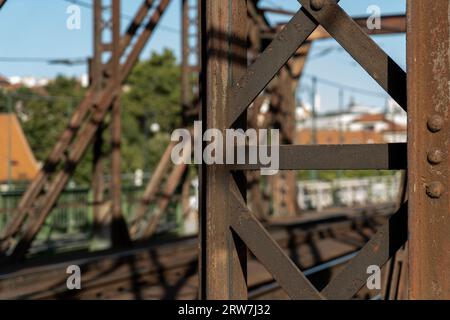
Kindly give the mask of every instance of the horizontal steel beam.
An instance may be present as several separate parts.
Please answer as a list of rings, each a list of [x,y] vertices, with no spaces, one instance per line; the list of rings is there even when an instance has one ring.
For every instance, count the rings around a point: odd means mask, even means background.
[[[351,17],[367,34],[372,35],[380,35],[397,34],[401,34],[406,33],[406,15],[385,15],[380,18],[380,28],[370,29],[367,26],[367,22],[370,17],[369,16],[359,17]],[[313,41],[317,40],[328,39],[332,37],[323,27],[319,26],[311,35],[308,39],[308,41]],[[268,39],[272,38],[284,27],[286,23],[280,23],[270,31],[266,31],[262,33],[262,37]]]
[[[406,169],[407,165],[406,161],[407,151],[406,143],[393,143],[389,144],[352,144],[344,145],[281,145],[279,148],[279,170],[285,170],[371,170],[399,170]],[[232,170],[257,170],[268,166],[257,164],[249,164],[246,160],[247,164],[240,164],[228,165]],[[247,158],[249,152],[251,147],[245,149]]]

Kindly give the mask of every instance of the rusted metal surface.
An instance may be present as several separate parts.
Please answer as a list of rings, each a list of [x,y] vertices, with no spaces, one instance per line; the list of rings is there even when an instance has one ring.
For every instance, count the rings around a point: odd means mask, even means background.
[[[246,250],[239,238],[229,230],[230,218],[227,214],[228,196],[226,190],[227,181],[236,179],[227,170],[218,166],[212,167],[201,166],[201,189],[207,192],[202,200],[201,211],[201,249],[203,253],[200,265],[202,272],[200,280],[200,297],[211,299],[226,298],[245,299],[247,294],[246,281]],[[226,129],[226,116],[227,108],[225,92],[241,75],[246,66],[246,49],[245,42],[247,34],[246,25],[246,7],[245,2],[228,2],[226,10],[222,11],[222,4],[218,1],[211,1],[206,4],[202,3],[201,12],[201,19],[203,40],[202,55],[204,61],[202,66],[203,74],[202,80],[204,96],[203,100],[202,119],[207,128]],[[215,254],[218,245],[225,253],[221,258]],[[227,276],[221,277],[225,270]],[[216,196],[223,193],[221,198]],[[242,183],[243,188],[245,193],[245,187]]]
[[[291,16],[296,14],[296,11],[293,11],[279,8],[265,7],[260,7],[259,10],[263,12],[274,13],[274,14],[287,15],[291,15]]]
[[[182,27],[181,42],[182,51],[181,68],[181,101],[183,109],[187,108],[191,101],[191,86],[190,81],[193,79],[190,79],[189,64],[189,27],[190,23],[189,18],[189,0],[182,0],[182,6],[181,15],[182,19],[181,23]]]
[[[408,124],[408,144],[409,216],[409,299],[450,299],[450,243],[449,152],[450,122],[449,116],[450,94],[448,83],[450,79],[450,1],[438,0],[432,2],[420,0],[410,0],[408,4],[407,60],[408,64],[408,100],[410,104]]]
[[[367,22],[370,17],[369,16],[361,17],[352,17],[353,20],[361,27],[363,31],[370,35],[402,34],[406,32],[406,15],[382,15],[380,18],[380,29],[376,28],[370,29],[367,26]],[[308,39],[309,43],[316,40],[327,39],[333,37],[320,25],[312,34]],[[284,23],[280,23],[277,27],[270,31],[271,32],[266,31],[262,33],[262,37],[271,39],[274,35],[274,32],[279,31],[284,25]]]
[[[93,231],[96,236],[102,236],[109,233],[109,231],[106,217],[103,217],[104,197],[105,189],[104,174],[105,176],[104,165],[104,144],[103,137],[105,126],[104,121],[99,127],[95,135],[93,145],[92,182],[93,202],[94,200],[93,213]],[[105,80],[103,71],[104,71],[102,58],[103,50],[102,46],[103,38],[103,25],[104,27],[103,14],[104,8],[102,4],[102,0],[95,0],[93,4],[93,24],[94,28],[93,37],[93,57],[90,64],[90,84],[93,91],[100,93],[104,85]]]
[[[181,16],[182,18],[181,24],[182,28],[181,33],[181,48],[182,52],[181,59],[181,102],[183,113],[183,126],[187,127],[192,125],[193,116],[198,116],[198,110],[200,102],[199,90],[195,90],[195,85],[192,83],[198,83],[200,58],[199,60],[199,41],[200,43],[198,28],[198,0],[182,0]]]
[[[115,84],[117,88],[111,110],[111,138],[111,182],[110,186],[111,206],[110,215],[104,217],[103,213],[105,208],[104,197],[105,188],[104,175],[103,135],[105,122],[100,123],[94,138],[93,147],[93,179],[92,184],[94,203],[94,232],[101,237],[105,237],[113,239],[113,246],[129,242],[128,234],[121,211],[120,154],[121,119],[120,94],[120,57],[121,51],[120,22],[120,1],[112,0],[110,8],[101,0],[95,0],[94,5],[94,55],[91,65],[91,88],[99,95],[109,77]],[[103,65],[103,54],[109,51],[111,55],[111,62],[107,65]],[[111,43],[105,43],[104,35],[107,30],[112,36]],[[105,77],[105,70],[109,67],[109,76]]]
[[[234,198],[231,199],[230,208],[230,213],[232,218],[231,225],[233,229],[244,241],[251,251],[256,257],[266,268],[280,285],[288,294],[292,299],[322,299],[321,295],[307,279],[292,261],[283,251],[279,245],[274,241],[266,230],[247,208],[243,198],[236,187],[232,187],[231,192]]]
[[[225,167],[217,165],[207,166],[202,164],[201,168],[200,189],[202,193],[200,208],[201,221],[200,290],[200,299],[246,299],[247,295],[246,276],[246,259],[247,251],[241,240],[230,231],[229,199],[228,184],[235,179]],[[226,93],[233,83],[242,76],[247,64],[246,42],[247,36],[247,7],[245,1],[214,1],[201,2],[202,66],[203,103],[201,118],[204,129],[215,128],[221,130],[227,128],[227,114],[236,110],[228,108],[228,101]],[[242,192],[246,191],[245,184],[241,184]]]
[[[143,30],[139,37],[134,44],[132,49],[129,54],[127,61],[124,62],[121,73],[122,77],[122,81],[127,78],[134,66],[146,44],[147,44],[163,14],[164,14],[171,0],[160,0],[159,4],[155,8],[149,20],[145,25]]]
[[[120,69],[121,65],[120,60],[121,56],[120,52],[121,46],[121,31],[120,26],[121,4],[121,0],[112,0],[112,66],[111,71],[112,81],[115,87],[115,96],[111,108],[111,173],[110,192],[112,205],[111,238],[113,246],[123,246],[129,244],[130,240],[128,228],[122,213],[122,209],[121,192],[122,188],[121,179],[121,131],[122,133],[121,108],[120,101],[121,97],[122,83],[120,75]]]
[[[383,300],[406,300],[408,297],[407,287],[408,285],[407,276],[408,278],[408,263],[407,244],[404,247],[397,251],[397,252],[386,265],[384,282],[383,286],[382,295]]]
[[[308,0],[300,0],[303,6],[287,25],[277,34],[272,42],[256,60],[249,66],[245,75],[231,86],[223,85],[224,77],[217,79],[217,72],[206,77],[208,90],[211,83],[216,84],[216,91],[208,91],[207,99],[214,101],[205,108],[216,105],[229,107],[225,127],[232,126],[281,68],[309,37],[319,24],[343,46],[386,91],[406,110],[406,73],[368,37],[364,32],[337,4],[335,0],[312,2]],[[224,195],[231,193],[234,197],[228,208],[222,204],[214,207],[217,212],[216,216],[222,216],[228,211],[232,215],[231,227],[269,271],[291,298],[303,299],[340,298],[352,298],[366,281],[365,276],[367,268],[372,262],[382,266],[387,262],[406,241],[406,203],[377,233],[354,259],[328,285],[322,292],[318,292],[282,251],[247,207],[243,196],[239,193],[239,185],[233,179],[223,180],[210,180],[206,188],[200,191],[206,193],[207,200],[218,203],[219,193]],[[389,169],[405,169],[406,163],[405,144],[393,145],[351,146],[335,146],[332,154],[324,151],[331,146],[315,146],[306,152],[306,158],[300,150],[303,146],[281,146],[280,151],[280,169],[305,169],[305,163],[301,163],[301,158],[312,160],[310,169],[366,169],[383,167]],[[209,232],[209,229],[227,226],[230,222],[225,219],[215,220],[206,214],[213,209],[205,203],[203,208],[205,212],[202,232]],[[203,246],[215,247],[216,255],[212,257],[210,252],[203,252],[202,258],[217,259],[223,256],[221,247],[226,241],[217,244],[217,239],[207,238]],[[205,297],[229,298],[222,288],[206,286],[201,289],[206,291]],[[215,47],[211,50],[208,41],[205,52],[221,55],[228,52],[228,56],[237,61],[242,57],[235,52],[231,55],[227,48]],[[216,124],[215,128],[223,128],[223,114],[218,111],[210,121]],[[215,269],[213,273],[217,278],[217,271],[221,271],[221,276],[229,275],[234,270],[232,265],[225,265],[226,269]],[[202,278],[211,276],[205,263],[202,271]],[[252,169],[250,164],[242,166],[232,166],[228,169]],[[227,21],[220,21],[217,29],[223,28]],[[329,158],[325,155],[334,154],[331,162],[325,163]],[[341,161],[336,161],[336,153]],[[318,154],[311,154],[314,149]],[[211,29],[206,29],[209,35]],[[335,168],[341,165],[345,167]]]
[[[308,170],[312,169],[329,170],[349,170],[353,169],[366,170],[370,169],[389,170],[395,170],[406,169],[406,156],[407,152],[405,143],[393,143],[391,144],[333,145],[281,145],[279,148],[279,166],[280,170],[296,170],[303,169]],[[256,170],[265,166],[259,164],[236,164],[228,166],[233,169],[248,170]],[[333,157],[328,156],[333,154]]]

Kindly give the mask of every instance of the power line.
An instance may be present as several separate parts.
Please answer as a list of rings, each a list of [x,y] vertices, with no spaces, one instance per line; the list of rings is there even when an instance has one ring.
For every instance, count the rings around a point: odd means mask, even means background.
[[[67,2],[83,7],[87,8],[91,8],[92,6],[92,4],[84,1],[76,0],[62,0],[66,2]]]
[[[75,58],[63,58],[43,57],[0,57],[0,62],[21,62],[19,63],[28,62],[32,63],[39,62],[37,63],[59,64],[63,64],[71,66],[73,65],[77,65],[86,64],[88,59],[87,57]]]
[[[304,74],[303,76],[311,79],[315,79],[322,84],[330,86],[341,89],[350,91],[354,93],[357,93],[369,96],[377,97],[382,98],[386,98],[387,95],[382,93],[377,92],[361,88],[348,85],[342,84],[338,82],[318,77],[308,74]]]

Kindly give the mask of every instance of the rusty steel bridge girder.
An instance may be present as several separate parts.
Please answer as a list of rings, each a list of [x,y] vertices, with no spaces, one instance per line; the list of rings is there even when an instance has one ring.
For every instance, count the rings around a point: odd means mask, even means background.
[[[242,189],[237,192],[246,194],[245,181],[240,177],[233,175],[223,166],[208,166],[204,164],[200,166],[199,190],[201,195],[199,208],[200,222],[200,248],[201,254],[199,259],[200,281],[199,289],[201,299],[247,299],[246,272],[246,264],[247,249],[240,238],[230,230],[230,216],[225,214],[230,201],[229,184],[240,180]],[[245,1],[201,1],[201,13],[200,17],[202,41],[202,76],[201,83],[203,95],[202,100],[201,118],[204,129],[215,128],[221,130],[227,128],[228,102],[225,95],[228,88],[244,74],[247,64],[247,51],[246,47],[247,33],[247,7]],[[235,121],[243,128],[246,124],[246,118],[244,114],[244,124],[242,118]]]
[[[201,298],[223,299],[245,297],[245,262],[236,258],[243,255],[244,246],[237,247],[235,240],[242,241],[293,299],[351,299],[364,284],[367,266],[374,264],[382,267],[405,245],[409,231],[410,238],[408,259],[409,263],[410,298],[449,298],[449,247],[448,154],[448,116],[449,94],[447,85],[449,78],[449,3],[445,0],[433,2],[413,0],[408,5],[408,69],[413,71],[409,78],[409,96],[407,92],[406,73],[345,13],[335,0],[322,1],[318,7],[309,0],[300,0],[302,7],[274,38],[267,48],[247,69],[246,73],[237,81],[228,76],[233,73],[230,61],[245,62],[239,54],[230,50],[231,46],[240,37],[228,31],[234,29],[229,18],[220,20],[217,12],[233,12],[233,16],[240,16],[238,11],[246,9],[237,2],[211,1],[202,6],[203,54],[203,65],[206,71],[203,80],[207,91],[202,118],[222,129],[236,126],[239,118],[295,52],[311,35],[320,26],[344,48],[404,110],[408,112],[407,101],[414,106],[409,120],[408,159],[415,171],[409,170],[409,202],[404,202],[399,209],[366,245],[320,293],[313,287],[273,240],[246,205],[245,198],[229,171],[220,167],[202,167],[204,176],[201,181],[201,221],[202,225],[201,246]],[[388,168],[404,169],[406,165],[405,143],[395,148],[401,150],[400,159],[390,157],[391,148],[387,145],[376,154],[384,159]],[[281,163],[288,155],[301,154],[300,146],[290,146],[291,151],[281,156]],[[423,6],[431,6],[441,18],[437,27],[433,16]],[[289,159],[290,165],[280,169],[304,169],[299,162]],[[435,149],[431,150],[425,141],[426,137],[435,140]],[[318,145],[317,150],[324,156],[328,147]],[[379,161],[375,160],[365,168],[380,166]],[[247,170],[252,168],[246,165],[229,169]],[[423,107],[430,95],[434,104]],[[422,182],[423,174],[430,177],[430,181]],[[415,266],[424,267],[423,272],[417,272]],[[438,40],[430,33],[441,33]],[[373,153],[363,151],[368,159]],[[426,107],[431,111],[438,114],[427,114]],[[392,159],[399,162],[391,167]],[[443,254],[441,245],[448,250]],[[429,43],[428,48],[420,43]],[[432,84],[425,83],[426,78]]]
[[[449,82],[450,78],[450,2],[446,0],[433,1],[411,0],[407,4],[408,20],[407,48],[409,116],[408,120],[409,208],[409,298],[414,299],[450,299],[450,233],[449,154],[450,120],[449,116],[450,98]]]

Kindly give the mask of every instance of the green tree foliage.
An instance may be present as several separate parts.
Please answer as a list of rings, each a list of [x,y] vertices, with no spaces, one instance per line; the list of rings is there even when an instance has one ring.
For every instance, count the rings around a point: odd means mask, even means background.
[[[143,127],[145,117],[161,126],[161,131],[166,132],[170,132],[176,128],[181,124],[180,85],[180,68],[172,51],[165,49],[162,54],[153,53],[149,60],[139,62],[133,71],[126,83],[123,104],[124,111],[125,111],[140,121],[140,126]]]
[[[25,117],[19,117],[22,121],[22,126],[35,155],[38,160],[43,161],[48,155],[57,140],[66,126],[70,115],[78,103],[83,92],[84,91],[75,79],[70,79],[59,76],[45,88],[46,94],[39,95],[26,88],[19,89],[14,97],[15,112],[23,110]]]
[[[327,181],[332,181],[339,178],[344,178],[348,179],[355,178],[363,178],[377,176],[387,176],[395,174],[395,171],[383,170],[343,170],[339,171],[331,170],[316,170],[316,176],[318,180]],[[297,176],[298,179],[304,181],[311,179],[311,171],[299,170]]]
[[[48,156],[56,142],[67,125],[69,118],[73,111],[80,101],[85,90],[76,79],[59,76],[43,88],[38,91],[23,87],[10,95],[13,101],[13,111],[17,113],[21,122],[22,127],[37,160],[43,162]],[[87,179],[90,174],[87,160],[83,160],[77,168],[76,182],[81,182]]]
[[[122,173],[131,173],[138,169],[152,171],[170,141],[170,135],[173,130],[181,125],[180,86],[180,68],[172,51],[164,50],[161,54],[153,53],[149,59],[139,62],[124,85],[122,100]],[[81,100],[85,91],[77,80],[60,76],[39,91],[22,87],[9,95],[12,99],[13,110],[18,114],[24,131],[37,160],[43,162],[48,156],[56,142],[67,125],[71,115]],[[73,180],[79,184],[88,184],[92,176],[92,147],[90,147],[77,168]],[[0,112],[8,112],[8,95],[0,92]],[[107,127],[104,132],[104,153],[108,154],[110,150],[110,131]],[[105,159],[105,174],[108,174],[109,159]],[[158,124],[160,129],[151,131],[151,124]],[[107,117],[104,123],[109,124],[111,118]]]
[[[181,126],[180,83],[180,68],[172,51],[166,49],[161,54],[153,53],[149,60],[139,62],[133,71],[125,85],[125,92],[122,99],[123,121],[123,138],[122,142],[123,150],[123,171],[131,172],[139,168],[150,172],[156,165],[170,140],[170,135],[173,130]],[[161,129],[157,132],[151,131],[151,125],[157,124]]]

